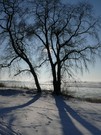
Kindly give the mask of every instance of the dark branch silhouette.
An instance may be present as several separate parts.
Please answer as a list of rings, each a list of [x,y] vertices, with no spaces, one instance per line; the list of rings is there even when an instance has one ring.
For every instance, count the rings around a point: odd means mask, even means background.
[[[24,20],[23,16],[27,16],[27,12],[23,13],[23,10],[27,8],[26,7],[22,7],[22,2],[20,1],[7,1],[1,0],[0,3],[0,13],[3,15],[0,18],[0,32],[1,38],[5,43],[5,38],[7,43],[7,48],[9,47],[8,51],[7,49],[5,55],[8,55],[9,56],[5,58],[5,56],[4,57],[4,61],[6,58],[6,63],[0,64],[0,68],[9,67],[13,65],[12,63],[19,57],[20,59],[21,60],[25,62],[28,66],[27,72],[28,70],[32,75],[35,81],[35,82],[37,89],[38,92],[41,92],[41,89],[39,81],[37,75],[36,70],[35,72],[33,61],[32,62],[28,53],[27,53],[29,49],[25,38],[26,33],[25,24],[24,22],[22,23],[23,18]],[[21,69],[15,74],[17,75],[21,73],[26,70],[26,66],[25,69],[21,70]],[[7,63],[7,60],[10,61],[8,65]],[[7,52],[10,50],[10,53]],[[1,44],[3,45],[3,43]],[[3,48],[3,46],[1,47]],[[20,61],[19,62],[20,64]]]
[[[45,62],[49,64],[50,68],[51,66],[51,71],[53,82],[54,93],[56,94],[60,94],[61,92],[61,86],[64,75],[69,75],[73,76],[72,74],[72,70],[76,68],[77,70],[81,69],[82,72],[84,68],[88,70],[88,64],[94,62],[94,58],[95,54],[97,54],[99,49],[101,48],[101,44],[98,30],[100,29],[100,19],[99,19],[93,15],[92,11],[92,7],[89,3],[85,2],[81,2],[76,4],[62,3],[61,0],[57,1],[58,0],[43,0],[45,1],[37,0],[33,0],[35,1],[30,3],[33,4],[34,9],[32,12],[32,17],[35,21],[31,23],[31,25],[27,27],[27,33],[28,37],[33,37],[33,39],[37,39],[37,43],[40,45],[41,51],[40,49],[40,54],[43,54],[43,57],[42,62],[45,58],[46,59],[50,60]]]

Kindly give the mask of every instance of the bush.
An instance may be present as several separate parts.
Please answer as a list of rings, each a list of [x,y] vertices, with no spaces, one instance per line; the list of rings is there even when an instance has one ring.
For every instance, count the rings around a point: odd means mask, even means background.
[[[5,84],[1,83],[0,82],[0,87],[5,87]]]

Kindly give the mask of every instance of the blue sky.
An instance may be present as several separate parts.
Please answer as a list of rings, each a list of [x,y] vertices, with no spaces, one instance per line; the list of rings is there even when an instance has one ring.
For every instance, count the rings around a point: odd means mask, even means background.
[[[86,72],[82,75],[84,76],[80,76],[81,80],[86,81],[101,81],[101,58],[96,58],[96,62],[95,65],[89,65],[89,72]],[[88,0],[88,2],[89,2],[93,5],[95,12],[95,13],[97,16],[101,16],[101,0]]]
[[[98,58],[96,58],[96,63],[94,65],[90,65],[88,66],[89,70],[89,73],[88,71],[84,71],[83,75],[79,74],[78,75],[79,80],[86,81],[97,81],[101,82],[101,58],[96,57]],[[101,0],[86,0],[89,2],[93,5],[95,12],[95,13],[97,16],[101,16]],[[28,80],[32,81],[34,79],[30,76],[31,77],[26,76],[22,77],[24,76],[21,77],[20,75],[20,78],[18,77],[14,79],[19,80],[23,80],[30,81]],[[47,77],[49,80],[50,76],[49,73],[44,79],[45,74],[44,76],[45,72],[43,71],[40,77],[40,79],[42,82],[47,81]],[[6,80],[7,78],[7,80],[10,79],[12,80],[13,79],[8,77],[10,76],[7,76],[6,72],[2,74],[4,75],[3,76],[1,75],[0,79]],[[75,2],[82,1],[84,0],[64,0],[65,2],[67,1],[72,3]]]
[[[98,58],[97,56],[96,61],[94,65],[90,65],[88,66],[89,70],[89,73],[88,71],[84,71],[83,75],[79,74],[78,77],[80,80],[85,81],[97,81],[101,82],[101,58]],[[93,6],[93,10],[94,8],[95,15],[100,16],[101,16],[101,0],[86,0],[88,2],[92,4]],[[74,3],[84,1],[84,0],[64,0],[65,2],[69,1],[67,2]]]
[[[101,58],[98,58],[97,56],[96,61],[94,65],[88,65],[89,71],[84,71],[83,76],[80,72],[77,76],[77,80],[86,81],[101,82]],[[101,0],[85,0],[87,1],[93,5],[93,7],[94,11],[97,16],[101,16]],[[83,0],[63,0],[66,2],[75,3],[79,1],[85,1]],[[45,72],[43,71],[41,78],[41,81],[46,81],[46,79],[44,77]]]

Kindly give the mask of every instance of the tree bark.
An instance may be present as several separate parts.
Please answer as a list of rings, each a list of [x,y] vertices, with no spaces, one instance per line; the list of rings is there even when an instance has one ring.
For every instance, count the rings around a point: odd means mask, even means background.
[[[61,93],[61,65],[59,56],[60,50],[60,48],[58,45],[57,50],[57,68],[56,66],[57,70],[55,68],[56,81],[53,82],[54,88],[54,92],[56,95],[60,95]],[[59,43],[57,44],[59,45]]]
[[[31,72],[34,78],[37,89],[37,92],[40,93],[41,93],[42,90],[41,89],[37,76],[34,70],[32,69],[31,68]]]
[[[58,93],[61,94],[61,70],[60,61],[58,64],[57,77],[58,83],[57,81]]]
[[[31,63],[27,57],[25,58],[27,59],[24,59],[29,66],[30,70],[30,71],[32,74],[35,81],[35,84],[37,88],[37,92],[40,93],[42,91],[40,85],[37,75]]]
[[[53,94],[60,95],[61,94],[61,90],[59,81],[55,80],[57,81],[53,81],[53,83],[54,89]]]
[[[56,75],[56,71],[55,69],[55,74],[53,74],[53,88],[54,86],[53,94],[60,95],[61,93],[61,71],[60,64],[58,64],[57,71],[57,77]]]
[[[30,69],[30,71],[32,74],[34,78],[37,89],[38,94],[40,91],[41,93],[41,89],[37,75],[32,65],[27,56],[24,52],[19,52],[17,49],[13,38],[12,35],[11,31],[9,30],[10,39],[11,39],[12,46],[16,54],[25,61],[28,65]],[[21,51],[21,50],[20,49],[20,51]]]

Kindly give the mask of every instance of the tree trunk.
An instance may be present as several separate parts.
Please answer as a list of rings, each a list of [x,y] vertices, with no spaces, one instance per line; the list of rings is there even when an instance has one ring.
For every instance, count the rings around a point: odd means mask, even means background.
[[[17,42],[14,41],[16,41],[12,35],[13,35],[11,31],[11,25],[10,25],[8,29],[8,31],[12,45],[13,48],[16,54],[25,61],[28,65],[30,69],[30,71],[32,74],[34,78],[37,89],[37,92],[41,92],[41,88],[39,83],[37,75],[33,67],[33,66],[27,56],[25,52],[24,54],[24,50],[23,52],[21,48],[20,50],[20,46],[18,49],[18,45],[19,46]],[[11,24],[11,20],[10,23]]]
[[[61,67],[60,62],[59,60],[57,70],[57,74],[58,86],[58,93],[61,94]]]
[[[54,89],[53,94],[60,95],[61,93],[61,83],[60,85],[59,81],[55,81],[55,83],[53,80],[53,85]]]
[[[36,74],[34,70],[32,69],[31,68],[31,72],[34,78],[37,89],[37,92],[40,93],[41,92],[41,88]]]
[[[59,42],[58,42],[58,46],[57,46],[57,66],[55,68],[57,68],[57,70],[55,69],[55,74],[56,74],[56,81],[53,82],[53,85],[54,85],[54,92],[55,94],[60,95],[61,94],[61,62],[60,61],[59,53],[60,53],[60,47],[59,47]],[[58,37],[57,37],[58,40]],[[59,41],[59,40],[58,41]]]
[[[54,89],[53,94],[60,95],[61,93],[61,72],[60,65],[58,65],[57,77],[55,73],[55,75],[53,77],[53,85]],[[55,72],[56,73],[56,69]],[[54,80],[54,78],[55,78],[55,79]]]
[[[29,65],[30,71],[32,74],[34,78],[36,87],[37,87],[37,92],[40,93],[41,91],[41,89],[39,81],[36,73],[32,65],[28,59],[26,59],[27,64]]]

